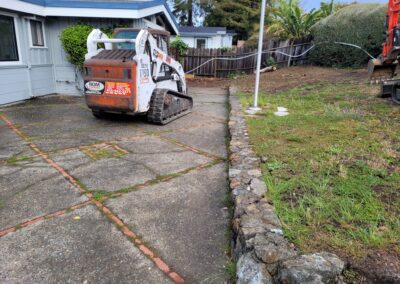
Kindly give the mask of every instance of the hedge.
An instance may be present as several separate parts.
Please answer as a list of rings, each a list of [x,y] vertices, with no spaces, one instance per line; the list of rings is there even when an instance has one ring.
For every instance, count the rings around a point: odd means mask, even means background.
[[[82,69],[85,55],[87,52],[87,38],[90,33],[94,27],[90,25],[82,24],[77,24],[68,27],[62,31],[60,39],[61,39],[62,46],[66,52],[68,61],[72,64],[76,66],[80,69]]]
[[[370,58],[361,50],[351,47],[335,44],[332,42],[344,42],[358,45],[376,57],[381,53],[383,43],[385,39],[385,24],[387,4],[353,4],[349,6],[341,9],[334,14],[317,22],[312,29],[313,40],[316,45],[315,49],[310,53],[310,59],[311,63],[324,66],[341,67],[360,67],[366,64]]]

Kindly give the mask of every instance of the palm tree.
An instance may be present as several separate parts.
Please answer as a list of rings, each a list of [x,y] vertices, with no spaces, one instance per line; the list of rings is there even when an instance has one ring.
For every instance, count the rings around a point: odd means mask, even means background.
[[[282,39],[293,38],[299,38],[309,36],[311,28],[321,17],[321,11],[313,9],[307,13],[303,11],[300,5],[298,0],[279,0],[277,6],[274,10],[272,14],[272,22],[267,29],[267,32]]]
[[[328,3],[326,2],[321,2],[320,5],[321,16],[324,17],[326,17],[336,12],[337,8],[334,2],[334,0],[330,0],[332,1]]]

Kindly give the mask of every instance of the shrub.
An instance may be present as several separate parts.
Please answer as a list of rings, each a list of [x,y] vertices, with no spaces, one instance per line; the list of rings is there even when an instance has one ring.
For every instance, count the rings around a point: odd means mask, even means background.
[[[178,51],[179,55],[182,56],[184,55],[189,47],[178,35],[175,39],[171,41],[170,46]]]
[[[68,27],[62,31],[61,36],[61,40],[62,46],[67,54],[67,58],[69,62],[77,67],[82,70],[85,57],[85,55],[87,52],[87,38],[90,33],[94,27],[89,25],[81,24],[77,24]]]
[[[266,66],[275,66],[276,64],[276,62],[274,58],[270,56],[271,57],[268,57],[265,63],[266,63]]]
[[[356,67],[365,66],[369,58],[363,51],[352,47],[335,44],[334,42],[344,42],[358,45],[364,49],[375,57],[381,53],[381,46],[384,40],[386,4],[355,4],[346,7],[333,14],[328,17],[321,20],[312,27],[312,34],[316,47],[310,54],[310,59],[312,63],[325,66],[350,67]]]

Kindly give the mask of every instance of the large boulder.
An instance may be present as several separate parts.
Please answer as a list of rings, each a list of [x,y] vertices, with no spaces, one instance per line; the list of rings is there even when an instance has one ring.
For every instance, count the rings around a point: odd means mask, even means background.
[[[335,255],[326,252],[304,255],[284,261],[280,265],[278,272],[278,278],[281,283],[294,284],[315,284],[319,283],[332,284],[341,282],[341,274],[344,268],[344,262]]]
[[[251,252],[250,252],[241,256],[237,264],[237,279],[236,284],[275,284],[272,278],[268,272],[264,264],[261,263],[256,260]]]

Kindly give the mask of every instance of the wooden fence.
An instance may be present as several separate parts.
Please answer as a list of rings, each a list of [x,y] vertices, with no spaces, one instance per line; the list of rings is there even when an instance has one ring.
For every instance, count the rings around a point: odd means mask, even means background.
[[[176,56],[176,52],[172,51],[173,56],[182,63],[185,71],[198,76],[228,77],[230,74],[245,73],[249,74],[255,71],[257,59],[257,49],[245,47],[244,48],[224,49],[202,49],[192,48],[188,49],[185,55],[180,57]],[[304,64],[307,60],[307,54],[300,57],[291,58],[284,53],[293,56],[297,56],[301,54],[311,47],[310,39],[291,39],[284,41],[279,41],[269,40],[265,41],[263,46],[262,65],[266,67],[268,58],[273,58],[275,62],[279,67]],[[223,58],[228,60],[215,60],[215,58]]]

